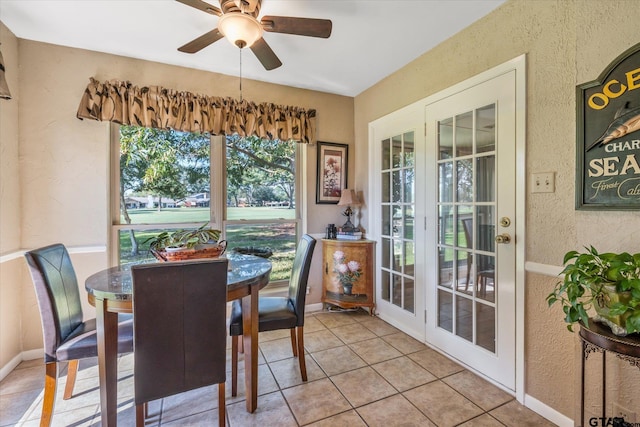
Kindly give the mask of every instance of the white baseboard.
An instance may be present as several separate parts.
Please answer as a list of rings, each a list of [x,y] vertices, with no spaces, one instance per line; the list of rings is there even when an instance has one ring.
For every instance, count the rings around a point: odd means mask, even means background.
[[[570,418],[550,407],[544,403],[525,393],[525,398],[524,405],[528,408],[542,416],[560,427],[574,427],[574,420]]]
[[[22,358],[22,354],[19,354],[9,361],[6,365],[1,368],[0,369],[0,380],[2,380],[11,372],[16,368],[23,359]]]
[[[321,303],[316,303],[314,304],[310,304],[305,306],[305,312],[315,312],[322,311],[323,309],[323,304]]]
[[[45,357],[44,356],[44,348],[40,348],[38,349],[30,350],[22,352],[22,361],[32,360]]]
[[[23,361],[36,359],[38,358],[42,358],[44,353],[44,348],[39,349],[31,350],[21,352],[12,359],[4,366],[0,370],[0,381],[4,379],[10,373]]]

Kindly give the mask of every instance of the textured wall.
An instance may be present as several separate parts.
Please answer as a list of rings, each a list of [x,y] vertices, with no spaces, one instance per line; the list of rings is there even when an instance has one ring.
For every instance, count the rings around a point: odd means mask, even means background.
[[[18,258],[0,264],[0,323],[1,327],[0,334],[0,369],[6,365],[22,351],[23,347],[21,325],[21,312],[19,304],[22,297],[21,277],[24,269],[24,261]],[[40,321],[38,316],[35,321]]]
[[[617,1],[605,5],[586,0],[576,3],[576,41],[575,80],[577,85],[596,79],[611,62],[628,48],[640,42],[638,27],[640,20],[640,6],[637,0]],[[628,212],[586,211],[575,212],[575,224],[574,247],[592,244],[602,251],[619,251],[640,252],[640,214],[637,210]],[[611,355],[607,359],[607,406],[604,413],[614,415],[613,403],[618,403],[637,414],[636,422],[640,422],[640,401],[636,392],[640,389],[640,375],[637,368]],[[587,405],[592,416],[601,416],[602,412],[599,393],[603,387],[598,377],[601,368],[600,355],[589,358],[587,362],[588,384]]]
[[[605,250],[636,250],[640,235],[640,216],[635,212],[578,212],[574,211],[575,149],[575,86],[596,78],[607,64],[627,48],[640,41],[637,28],[640,17],[637,0],[600,2],[588,0],[537,1],[513,0],[353,99],[256,82],[243,82],[245,99],[318,108],[318,140],[352,143],[350,154],[350,185],[368,194],[368,122],[524,53],[527,57],[527,172],[556,171],[556,193],[527,195],[526,260],[559,266],[564,252],[590,242]],[[16,234],[20,224],[7,219],[17,216],[2,200],[0,252],[60,241],[74,245],[106,244],[107,229],[107,194],[108,127],[105,123],[75,120],[76,105],[89,77],[127,79],[141,85],[155,84],[219,96],[237,96],[237,78],[39,43],[20,41],[20,87],[11,91],[20,92],[21,194],[25,196],[22,243],[5,247],[5,231]],[[548,311],[544,302],[556,279],[528,273],[525,285],[526,393],[573,419],[576,390],[570,374],[576,370],[576,338],[565,331],[559,311]],[[321,233],[326,223],[342,220],[336,206],[315,205],[315,147],[309,147],[307,187],[310,232]],[[612,381],[620,379],[619,394],[614,396],[640,412],[637,401],[631,401],[629,390],[639,389],[637,374],[612,360],[609,369]],[[39,322],[24,281],[24,349],[37,348]],[[8,282],[17,277],[18,269],[2,265],[0,281],[0,315],[4,316]],[[75,258],[82,277],[106,265],[106,259],[99,255]],[[14,138],[5,134],[7,103],[0,100],[1,150],[15,149]],[[5,62],[10,54],[18,57],[15,39],[0,25]],[[318,302],[319,286],[317,281],[308,302]],[[4,158],[0,185],[6,183]],[[19,121],[14,113],[8,114],[12,124]],[[317,269],[321,258],[317,253],[313,267]],[[4,341],[5,319],[0,337]],[[0,367],[7,363],[0,354]]]
[[[368,123],[411,103],[426,97],[522,54],[527,55],[527,98],[526,173],[556,171],[556,193],[530,194],[527,186],[526,205],[526,261],[560,266],[564,252],[591,243],[604,250],[640,251],[640,215],[636,212],[578,212],[574,210],[576,123],[575,86],[594,79],[610,62],[627,49],[640,41],[637,28],[640,16],[637,0],[603,2],[587,0],[511,0],[493,12],[357,96],[355,100],[355,117],[357,186],[366,192],[368,185]],[[556,283],[556,278],[527,274],[525,285],[525,321],[526,393],[574,419],[576,386],[570,375],[577,370],[575,337],[566,332],[559,310],[549,310],[543,300]],[[640,388],[638,375],[617,376],[625,381],[619,390]],[[612,363],[611,376],[624,368]]]
[[[105,244],[107,237],[108,140],[109,126],[107,122],[79,121],[75,116],[81,94],[92,76],[101,81],[111,79],[129,80],[138,85],[157,85],[198,93],[221,96],[238,96],[238,78],[88,51],[21,40],[21,83],[23,98],[20,104],[20,121],[28,125],[21,127],[22,173],[25,188],[24,201],[23,246],[30,247],[63,238],[68,244],[77,245]],[[353,100],[349,98],[246,80],[243,84],[243,95],[247,99],[259,102],[266,101],[278,104],[295,105],[318,110],[318,139],[348,143],[353,137]],[[326,215],[331,215],[334,211],[324,206],[315,207],[309,211],[310,232],[322,232]],[[310,194],[315,182],[315,147],[309,147],[308,166]],[[49,214],[48,222],[41,221],[40,213],[44,208]],[[311,197],[308,204],[315,205],[315,198]]]
[[[2,104],[2,184],[11,183],[2,194],[2,250],[39,247],[58,241],[70,246],[107,245],[109,228],[108,216],[109,156],[109,124],[89,120],[81,121],[75,117],[81,95],[91,76],[101,81],[111,79],[128,80],[138,85],[156,85],[215,96],[239,96],[238,78],[82,50],[16,39],[3,26],[2,31],[10,36],[8,46],[2,45],[6,60],[15,65],[20,57],[20,102],[14,102],[10,115]],[[318,111],[317,126],[319,140],[353,144],[353,98],[252,81],[243,81],[243,97],[253,101],[314,108]],[[17,323],[21,316],[21,339],[22,351],[41,347],[41,326],[33,288],[27,274],[3,262],[0,289],[2,300],[2,316],[12,314],[3,304],[10,304],[22,313],[11,317]],[[340,220],[340,211],[334,206],[315,206],[316,146],[309,146],[307,152],[308,232],[321,234],[327,221]],[[106,267],[108,262],[106,253],[72,255],[82,291],[84,280],[89,274]],[[0,354],[0,367],[19,353],[15,340],[11,339],[11,345],[1,342],[8,355]],[[309,303],[319,302],[321,281],[313,279]],[[16,94],[18,94],[17,65],[12,74]],[[17,204],[5,203],[5,199],[18,202],[21,194],[23,199],[21,211]],[[10,338],[2,321],[2,339]],[[20,154],[18,163],[18,121],[19,127]],[[313,261],[319,265],[321,257],[317,256]],[[5,236],[16,236],[5,243]],[[5,121],[15,125],[4,127]],[[19,266],[22,260],[11,261]],[[12,157],[4,155],[5,149]]]
[[[5,77],[12,96],[10,100],[0,99],[0,219],[0,255],[20,248],[20,194],[19,171],[19,154],[18,109],[20,94],[18,83],[19,64],[18,59],[18,40],[8,29],[4,24],[0,22],[0,49],[3,56],[5,68]]]
[[[0,21],[0,45],[6,70],[5,75],[12,96],[11,100],[0,99],[0,256],[7,254],[20,248],[20,196],[19,165],[18,108],[20,93],[18,83],[18,39]],[[0,323],[2,327],[0,334],[0,367],[4,366],[22,350],[20,336],[20,311],[15,302],[20,300],[22,271],[20,267],[22,260],[14,259],[0,264]]]
[[[556,279],[529,273],[526,277],[526,284],[525,297],[526,302],[525,315],[526,321],[525,332],[526,336],[525,345],[526,371],[526,393],[533,396],[560,411],[569,417],[575,419],[573,412],[575,383],[571,380],[581,372],[576,364],[575,353],[578,349],[576,336],[567,331],[566,324],[562,321],[563,315],[560,307],[555,307],[551,310],[547,308],[547,304],[544,298],[556,282]]]

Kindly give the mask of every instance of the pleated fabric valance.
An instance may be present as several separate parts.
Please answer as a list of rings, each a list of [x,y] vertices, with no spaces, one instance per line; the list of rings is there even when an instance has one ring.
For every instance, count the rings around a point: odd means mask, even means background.
[[[91,119],[101,121],[110,121],[122,124],[203,133],[207,132],[213,135],[231,135],[236,133],[242,136],[256,136],[267,139],[293,140],[305,143],[315,143],[316,110],[265,103],[257,104],[246,101],[181,92],[156,86],[138,87],[126,81],[112,81],[101,83],[91,78],[81,100],[77,114],[78,119]]]

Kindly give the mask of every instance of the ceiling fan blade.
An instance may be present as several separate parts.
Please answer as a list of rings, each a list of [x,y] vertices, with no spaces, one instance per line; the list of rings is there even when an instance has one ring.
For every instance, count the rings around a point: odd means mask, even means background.
[[[224,37],[222,34],[217,28],[207,33],[178,48],[179,52],[190,53],[195,53],[204,48]]]
[[[332,21],[323,19],[319,19],[292,17],[270,16],[265,16],[261,19],[261,23],[265,31],[288,34],[308,36],[314,37],[327,38],[331,35],[332,25]]]
[[[281,66],[282,63],[270,47],[263,38],[259,38],[250,48],[262,64],[266,70],[272,70]]]
[[[210,14],[221,16],[222,12],[220,9],[205,2],[201,0],[175,0],[184,4],[195,8]]]

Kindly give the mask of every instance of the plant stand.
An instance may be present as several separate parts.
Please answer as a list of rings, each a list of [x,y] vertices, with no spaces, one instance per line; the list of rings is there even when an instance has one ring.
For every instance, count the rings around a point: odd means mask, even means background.
[[[619,358],[626,361],[640,369],[640,335],[636,334],[632,334],[624,337],[613,334],[610,329],[605,325],[600,324],[589,319],[589,330],[581,325],[579,334],[582,344],[581,371],[581,393],[580,426],[584,426],[585,392],[585,362],[591,352],[595,352],[602,353],[602,417],[605,418],[606,404],[606,351],[614,353]]]

